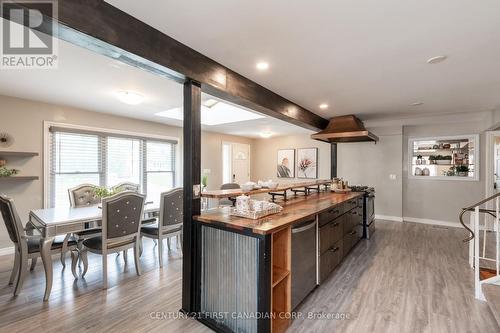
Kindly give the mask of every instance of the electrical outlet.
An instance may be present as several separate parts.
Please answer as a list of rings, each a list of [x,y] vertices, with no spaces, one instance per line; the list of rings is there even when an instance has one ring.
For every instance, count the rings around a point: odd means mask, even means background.
[[[203,174],[208,175],[211,173],[211,169],[203,169]]]
[[[395,174],[390,174],[389,176],[390,180],[396,180],[397,179],[397,175]]]

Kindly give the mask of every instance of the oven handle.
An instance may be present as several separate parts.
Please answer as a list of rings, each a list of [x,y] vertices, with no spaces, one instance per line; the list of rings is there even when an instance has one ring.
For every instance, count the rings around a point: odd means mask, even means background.
[[[305,226],[297,228],[292,228],[292,233],[298,233],[303,232],[312,228],[316,226],[316,220],[313,221],[313,222]]]

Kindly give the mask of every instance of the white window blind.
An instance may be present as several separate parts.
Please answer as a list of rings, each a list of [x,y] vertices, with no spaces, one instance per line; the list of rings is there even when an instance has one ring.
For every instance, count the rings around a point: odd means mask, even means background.
[[[161,193],[175,187],[175,170],[176,162],[175,155],[177,142],[168,140],[162,141],[140,137],[117,135],[100,132],[84,131],[54,127],[50,127],[50,148],[48,177],[49,207],[69,206],[68,189],[83,183],[88,183],[100,186],[110,187],[122,182],[132,182],[140,185],[141,192],[147,194],[147,201],[158,201]]]

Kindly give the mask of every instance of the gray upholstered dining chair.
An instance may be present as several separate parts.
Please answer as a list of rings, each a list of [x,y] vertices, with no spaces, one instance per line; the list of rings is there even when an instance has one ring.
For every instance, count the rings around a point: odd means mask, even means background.
[[[140,185],[135,183],[129,182],[122,182],[112,187],[112,191],[116,192],[131,191],[139,193],[140,187]],[[127,262],[127,250],[123,251],[123,257],[125,262]],[[117,256],[119,256],[119,253],[117,253]]]
[[[175,188],[175,189],[162,193],[160,197],[160,208],[158,222],[156,225],[145,226],[141,228],[141,237],[145,237],[155,239],[158,241],[158,248],[159,264],[161,268],[163,265],[163,240],[167,238],[167,245],[169,250],[171,249],[170,244],[170,237],[177,236],[177,244],[180,244],[182,250],[182,237],[183,215],[183,188]],[[141,250],[142,248],[142,240],[141,242]]]
[[[96,195],[95,191],[97,186],[92,184],[84,183],[72,188],[68,189],[68,194],[71,208],[78,208],[91,206],[100,204],[101,198]],[[102,229],[98,228],[86,230],[74,234],[78,242],[78,247],[81,252],[83,245],[83,241],[88,238],[94,237],[100,235]],[[61,260],[64,266],[65,259],[65,255],[61,252]]]
[[[122,182],[112,187],[112,190],[118,192],[126,191],[130,191],[139,192],[140,188],[140,186],[141,185],[130,182]]]
[[[139,259],[140,243],[140,230],[143,214],[145,196],[132,191],[124,191],[102,200],[102,235],[83,240],[84,249],[81,253],[84,263],[88,262],[87,257],[87,251],[102,255],[103,275],[103,288],[107,290],[107,255],[111,253],[117,253],[134,247],[134,256],[137,275],[141,275],[141,271]],[[81,275],[84,276],[87,270]]]
[[[35,236],[27,235],[22,223],[16,210],[13,200],[5,196],[0,196],[0,207],[1,215],[7,229],[9,237],[15,246],[15,253],[14,266],[9,279],[9,285],[13,284],[17,277],[14,293],[15,296],[19,295],[25,278],[28,266],[28,260],[31,259],[31,265],[30,270],[34,269],[38,258],[40,255],[40,236]],[[56,237],[51,246],[51,254],[56,254],[62,251],[65,241],[68,250],[72,251],[73,264],[72,267],[72,273],[76,278],[76,263],[78,255],[77,244],[76,240],[71,238],[64,241],[62,237]]]
[[[235,183],[225,183],[227,184],[222,184],[220,188],[221,190],[232,189],[239,189],[241,188],[239,184]],[[220,199],[219,202],[219,206],[233,206],[235,201],[235,199],[229,198],[225,199]]]

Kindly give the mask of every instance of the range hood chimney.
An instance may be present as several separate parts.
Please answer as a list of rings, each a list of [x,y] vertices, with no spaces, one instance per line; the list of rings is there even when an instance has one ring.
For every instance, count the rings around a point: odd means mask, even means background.
[[[327,128],[315,134],[311,134],[311,138],[317,140],[331,143],[354,142],[376,142],[380,139],[371,132],[367,131],[360,119],[353,115],[347,115],[345,116],[340,116],[331,118],[327,127]]]

